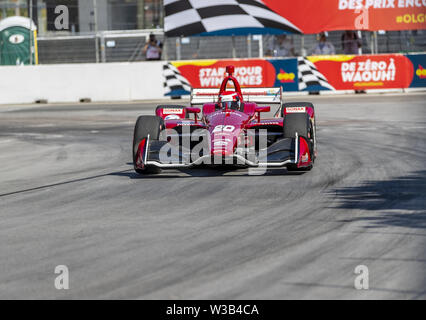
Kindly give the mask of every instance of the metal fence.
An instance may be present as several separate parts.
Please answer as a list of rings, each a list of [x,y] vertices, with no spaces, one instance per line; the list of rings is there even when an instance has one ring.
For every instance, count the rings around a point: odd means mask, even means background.
[[[116,62],[144,61],[143,49],[150,33],[154,33],[158,39],[164,43],[162,59],[169,60],[209,59],[234,58],[252,58],[270,55],[276,36],[268,35],[259,36],[209,37],[165,38],[161,29],[153,29],[151,30],[116,31],[101,32],[97,34],[81,34],[77,36],[52,36],[39,38],[39,58],[40,64],[67,63]],[[426,52],[426,30],[416,31],[398,31],[381,34],[369,32],[362,32],[362,53],[389,53]],[[295,55],[309,55],[313,46],[317,43],[317,35],[289,35],[288,38],[294,46]],[[336,54],[343,53],[341,38],[342,32],[328,32],[328,40],[335,46]]]
[[[75,36],[57,36],[41,37],[38,39],[39,55],[39,64],[82,63],[109,62],[124,62],[141,61],[145,60],[143,53],[143,49],[150,34],[154,33],[160,41],[164,41],[162,31],[157,29],[153,30],[122,31],[111,31],[101,32],[96,35],[94,33]]]
[[[257,36],[256,35],[249,37],[244,36],[226,37],[194,37],[178,39],[179,38],[167,38],[165,44],[167,48],[167,57],[171,60],[189,59],[234,58],[245,58],[272,55],[274,44],[276,40],[276,36],[270,35]],[[362,45],[361,49],[363,54],[380,53],[389,53],[426,52],[426,30],[417,30],[415,31],[394,31],[382,33],[365,32],[359,33]],[[315,33],[310,35],[288,35],[287,37],[292,44],[294,48],[295,55],[310,55],[313,47],[317,44],[318,37]],[[336,54],[343,54],[343,48],[341,39],[343,32],[339,31],[327,32],[328,39],[335,47]]]

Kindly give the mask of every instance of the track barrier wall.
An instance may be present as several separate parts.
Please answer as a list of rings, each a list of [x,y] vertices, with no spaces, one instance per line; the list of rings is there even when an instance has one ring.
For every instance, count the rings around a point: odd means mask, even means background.
[[[67,64],[55,65],[21,66],[0,67],[0,104],[34,103],[39,100],[46,100],[53,103],[72,102],[77,102],[84,98],[93,101],[129,101],[151,99],[158,99],[164,97],[162,70],[163,62],[155,62],[116,63],[98,64]]]
[[[386,54],[382,55],[351,55],[315,56],[281,59],[256,59],[173,61],[169,63],[168,69],[174,68],[174,72],[178,74],[175,79],[171,80],[170,71],[165,68],[165,77],[169,75],[170,84],[166,81],[166,95],[180,95],[185,88],[185,82],[194,87],[218,87],[225,74],[225,67],[230,64],[235,65],[235,75],[243,86],[263,87],[282,86],[284,91],[290,92],[299,91],[326,91],[349,90],[392,89],[417,88],[426,87],[426,54]],[[177,83],[179,78],[182,83]]]
[[[190,93],[190,87],[218,88],[225,73],[225,67],[230,64],[235,65],[236,76],[243,86],[256,87],[282,86],[284,91],[290,92],[305,91],[321,91],[426,88],[426,54],[387,54],[383,55],[373,55],[351,56],[345,55],[304,57],[277,59],[246,59],[140,62],[126,63],[74,64],[27,66],[10,66],[0,67],[0,104],[9,104],[32,103],[45,100],[52,103],[78,102],[83,99],[94,101],[132,101],[163,98],[167,96],[181,96]]]

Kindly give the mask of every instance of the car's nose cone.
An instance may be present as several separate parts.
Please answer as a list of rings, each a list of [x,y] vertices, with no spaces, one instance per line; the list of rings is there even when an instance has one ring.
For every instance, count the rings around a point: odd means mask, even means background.
[[[244,123],[247,121],[248,117],[247,115],[241,112],[233,111],[225,112],[213,116],[210,124],[211,140],[211,155],[221,155],[225,157],[233,155],[238,142],[238,138],[241,132]]]

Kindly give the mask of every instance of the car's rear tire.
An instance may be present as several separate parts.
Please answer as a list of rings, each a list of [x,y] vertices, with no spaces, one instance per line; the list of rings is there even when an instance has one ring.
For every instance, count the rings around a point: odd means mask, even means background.
[[[310,133],[311,123],[309,115],[306,113],[293,113],[287,114],[284,118],[284,123],[283,130],[284,138],[295,138],[296,132],[300,136],[302,136],[308,139]]]
[[[142,170],[136,167],[136,157],[138,148],[141,141],[149,136],[149,140],[158,140],[160,135],[161,130],[164,128],[164,122],[162,118],[157,116],[141,116],[137,119],[134,130],[133,145],[133,162],[135,171],[140,174],[157,173],[161,172],[160,168],[147,166],[144,170]]]
[[[287,108],[294,108],[307,107],[312,108],[312,109],[314,113],[314,117],[309,120],[311,120],[310,145],[311,149],[312,161],[315,162],[316,156],[316,116],[315,109],[314,105],[310,102],[291,102],[289,103],[284,103],[282,106],[281,112],[281,116],[284,117],[284,109]]]
[[[294,107],[311,107],[314,111],[315,114],[315,109],[313,104],[309,102],[291,102],[289,103],[285,103],[282,105],[281,112],[281,117],[285,116],[284,115],[284,110],[285,108]]]
[[[309,148],[311,156],[313,157],[313,144],[310,138],[312,133],[312,123],[309,114],[305,113],[291,113],[284,116],[284,128],[283,126],[284,133],[284,138],[295,138],[297,132],[299,137],[301,136],[305,138],[308,143]],[[309,167],[299,168],[294,164],[292,164],[287,166],[288,171],[308,171],[312,169],[312,165]]]

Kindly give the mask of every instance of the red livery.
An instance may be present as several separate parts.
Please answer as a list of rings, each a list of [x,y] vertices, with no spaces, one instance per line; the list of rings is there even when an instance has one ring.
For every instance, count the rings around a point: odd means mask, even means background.
[[[158,172],[163,168],[186,168],[200,165],[217,166],[229,165],[247,167],[285,167],[289,170],[311,170],[316,156],[316,132],[314,107],[310,102],[282,103],[282,88],[241,88],[237,80],[233,75],[234,67],[230,65],[226,68],[228,75],[222,82],[220,89],[192,89],[190,107],[178,105],[161,105],[157,107],[155,116],[140,116],[135,125],[133,145],[133,159],[135,171],[141,174]],[[272,118],[261,118],[262,113],[270,112],[271,107],[266,105],[277,104],[280,106]]]

